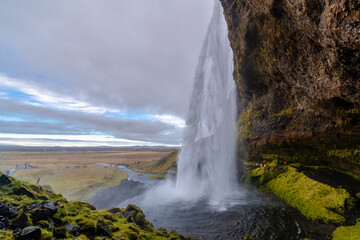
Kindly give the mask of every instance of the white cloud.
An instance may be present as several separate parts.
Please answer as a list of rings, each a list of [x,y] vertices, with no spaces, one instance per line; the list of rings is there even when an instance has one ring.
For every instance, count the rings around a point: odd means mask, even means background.
[[[106,108],[97,106],[93,106],[83,101],[80,101],[74,98],[57,94],[33,83],[18,79],[13,78],[0,74],[0,86],[1,86],[17,91],[21,92],[30,96],[30,98],[40,103],[45,106],[62,110],[76,111],[97,114],[103,114],[107,112],[120,112],[119,110]],[[27,102],[30,104],[34,104],[39,105],[39,103]]]
[[[176,126],[177,127],[182,128],[186,126],[185,120],[180,118],[179,117],[167,114],[163,114],[161,115],[152,115],[153,117],[159,121],[172,125]]]
[[[0,144],[10,145],[27,146],[49,146],[72,147],[84,147],[107,146],[117,147],[132,146],[159,146],[178,147],[178,145],[173,145],[153,142],[143,141],[137,141],[119,138],[114,137],[109,135],[58,135],[36,134],[8,134],[0,133]]]

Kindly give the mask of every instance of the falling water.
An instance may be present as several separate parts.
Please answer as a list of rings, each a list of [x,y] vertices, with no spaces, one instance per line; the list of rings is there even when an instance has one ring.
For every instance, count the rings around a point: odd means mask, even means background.
[[[232,76],[233,70],[233,65],[232,52],[228,38],[227,26],[223,14],[223,10],[219,1],[215,1],[214,11],[203,46],[195,75],[195,80],[192,93],[187,121],[187,128],[185,129],[182,147],[178,160],[178,170],[175,188],[176,194],[186,199],[194,199],[207,198],[212,204],[221,204],[227,198],[233,195],[237,188],[236,177],[235,154],[236,114],[237,110],[236,99],[236,90],[234,81]]]
[[[196,72],[187,120],[187,126],[185,130],[182,146],[178,159],[178,170],[176,179],[170,179],[150,188],[142,197],[139,204],[144,207],[161,204],[166,205],[192,202],[196,203],[205,201],[217,209],[224,210],[238,201],[240,194],[236,176],[235,154],[236,150],[236,114],[237,110],[236,97],[236,87],[232,77],[233,67],[232,52],[228,38],[227,27],[223,14],[223,10],[219,1],[215,1],[214,10],[203,45]],[[136,202],[133,198],[131,201]]]

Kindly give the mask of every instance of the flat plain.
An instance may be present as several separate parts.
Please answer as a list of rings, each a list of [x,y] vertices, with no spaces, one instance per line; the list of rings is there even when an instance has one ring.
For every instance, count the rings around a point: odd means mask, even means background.
[[[103,163],[115,165],[130,165],[155,161],[161,159],[169,153],[169,150],[146,150],[136,149],[114,150],[110,149],[106,150],[70,150],[63,149],[54,151],[0,151],[0,171],[4,172],[17,167],[18,169],[12,176],[20,180],[27,181],[34,184],[44,185],[48,185],[56,192],[62,194],[70,200],[85,200],[96,194],[100,190],[116,186],[120,184],[122,180],[127,178],[127,174],[121,171],[117,167],[100,165],[98,163]]]

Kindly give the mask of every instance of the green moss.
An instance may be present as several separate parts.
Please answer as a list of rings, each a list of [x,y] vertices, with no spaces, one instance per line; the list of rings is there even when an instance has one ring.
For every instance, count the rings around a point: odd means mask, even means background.
[[[13,232],[11,231],[4,230],[0,230],[0,239],[7,240],[14,239]]]
[[[337,228],[333,233],[333,240],[356,240],[360,239],[360,222],[357,222],[356,225],[352,226],[342,226]]]
[[[270,116],[273,117],[279,117],[284,115],[288,115],[291,114],[295,109],[296,111],[296,107],[290,107],[285,109],[284,109],[278,113],[274,113]]]
[[[250,175],[252,179],[252,182],[256,183],[259,186],[261,186],[265,184],[271,180],[275,178],[284,171],[284,168],[278,167],[276,166],[278,165],[277,161],[272,161],[274,162],[267,163],[265,167],[256,168],[250,172]]]
[[[356,196],[359,200],[360,199],[360,192],[356,194]]]
[[[328,156],[330,157],[334,157],[356,164],[360,165],[360,148],[355,148],[353,149],[332,149],[328,150]]]
[[[51,240],[53,239],[53,235],[52,232],[46,229],[41,229],[41,239],[44,240]]]
[[[290,205],[298,209],[306,217],[314,221],[320,221],[328,223],[340,224],[345,222],[345,218],[339,214],[345,214],[347,201],[348,202],[352,200],[350,194],[345,189],[337,188],[333,188],[325,184],[320,183],[309,178],[303,174],[298,172],[293,167],[287,167],[287,171],[274,179],[267,183],[266,187],[283,199]]]
[[[251,121],[253,113],[253,104],[254,103],[250,102],[248,107],[246,111],[242,112],[239,117],[237,124],[237,130],[238,128],[237,137],[238,141],[242,141],[246,139],[251,137],[250,131],[251,127]]]

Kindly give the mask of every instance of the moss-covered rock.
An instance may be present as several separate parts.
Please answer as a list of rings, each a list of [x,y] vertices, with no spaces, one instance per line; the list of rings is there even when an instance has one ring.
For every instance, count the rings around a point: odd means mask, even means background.
[[[333,233],[333,240],[356,240],[360,239],[360,218],[356,224],[357,225],[351,226],[342,226],[336,229]]]
[[[318,221],[326,223],[341,224],[345,222],[344,213],[351,210],[354,205],[354,199],[345,189],[339,188],[334,188],[325,184],[316,181],[299,172],[293,167],[282,165],[279,166],[277,162],[272,162],[265,167],[261,167],[251,171],[250,174],[251,178],[260,186],[270,191],[284,200],[288,204],[293,207],[298,209],[301,213],[309,219],[314,221]]]
[[[154,230],[153,225],[146,219],[142,210],[138,207],[134,205],[129,205],[124,209],[115,208],[108,210],[96,210],[95,207],[88,203],[76,201],[68,201],[60,195],[56,194],[49,190],[24,182],[20,182],[13,178],[9,177],[11,183],[0,187],[1,203],[6,203],[10,207],[21,207],[17,217],[11,222],[21,228],[31,225],[31,229],[39,228],[41,232],[36,230],[39,238],[44,239],[62,238],[73,239],[95,239],[99,237],[111,237],[114,239],[152,239],[156,240],[169,239],[186,239],[175,231],[171,234],[160,234]],[[36,197],[36,199],[29,198],[28,194],[22,195],[14,195],[14,189],[19,189],[19,187],[24,187]],[[0,231],[0,239],[15,239],[16,236],[10,228],[5,231]],[[56,211],[49,214],[49,211],[34,211],[41,210],[45,206]],[[133,222],[128,222],[125,214],[132,218]],[[40,199],[48,199],[46,202]],[[55,204],[58,207],[54,208]]]

